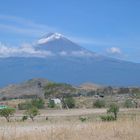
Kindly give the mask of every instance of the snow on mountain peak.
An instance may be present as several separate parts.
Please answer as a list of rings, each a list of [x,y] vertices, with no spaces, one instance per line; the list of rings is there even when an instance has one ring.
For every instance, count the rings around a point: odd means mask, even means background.
[[[48,34],[47,36],[45,36],[39,40],[38,39],[38,44],[43,44],[48,42],[51,41],[58,39],[63,38],[63,35],[59,33],[52,33]]]

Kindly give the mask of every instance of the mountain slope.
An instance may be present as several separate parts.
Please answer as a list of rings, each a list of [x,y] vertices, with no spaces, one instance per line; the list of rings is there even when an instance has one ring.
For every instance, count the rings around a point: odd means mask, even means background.
[[[12,83],[16,83],[21,82],[35,77],[46,78],[58,82],[64,82],[77,85],[79,84],[91,82],[104,85],[125,86],[140,86],[140,64],[133,63],[119,60],[103,56],[97,54],[87,50],[67,39],[61,35],[54,33],[56,34],[49,34],[46,38],[46,36],[41,39],[35,46],[35,50],[38,50],[42,52],[46,51],[51,53],[51,56],[43,57],[14,57],[4,58],[0,59],[0,75],[1,79],[0,82],[0,86],[4,86]]]
[[[20,98],[26,97],[24,98],[34,96],[44,97],[44,86],[46,86],[49,82],[49,81],[45,79],[40,79],[40,78],[38,79],[31,79],[23,83],[19,84],[13,84],[8,86],[4,88],[1,88],[0,91],[0,99],[5,97],[8,98],[15,98],[22,97]]]
[[[63,36],[63,35],[56,33],[50,33],[44,36],[40,39],[38,40],[36,48],[40,50],[54,51],[52,52],[57,53],[63,51],[69,52],[72,51],[78,51],[85,50],[85,49],[81,47],[75,43],[74,43],[68,39]]]

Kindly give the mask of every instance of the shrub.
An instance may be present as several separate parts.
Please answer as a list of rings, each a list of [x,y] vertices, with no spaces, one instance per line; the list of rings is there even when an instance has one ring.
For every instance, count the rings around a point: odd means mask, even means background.
[[[12,116],[15,112],[15,109],[13,108],[4,108],[0,110],[0,116],[5,117],[5,118],[7,121],[8,123],[10,120],[11,114]]]
[[[34,107],[32,107],[26,111],[25,114],[30,117],[32,121],[34,121],[34,117],[38,115],[39,113],[39,112],[38,108]]]
[[[113,105],[112,103],[107,111],[107,113],[113,113],[115,120],[117,120],[119,110],[119,106],[118,105],[113,103]]]
[[[25,101],[27,102],[21,103],[18,104],[18,109],[21,110],[26,110],[32,107],[32,106],[31,102]]]
[[[74,89],[71,85],[63,83],[53,83],[52,82],[48,83],[44,88],[45,92],[44,94],[45,98],[52,97],[56,97],[57,96],[62,97],[66,95],[74,92],[75,91],[75,87]]]
[[[35,107],[39,109],[40,109],[44,108],[44,104],[45,104],[44,100],[40,98],[35,98],[37,99],[32,99],[31,101],[27,101],[23,103],[19,103],[18,105],[18,109],[21,110],[26,110],[34,106]]]
[[[134,104],[133,104],[131,99],[127,99],[124,104],[124,107],[129,108],[135,107],[134,106]]]
[[[22,121],[24,121],[28,119],[28,116],[24,115],[22,118]]]
[[[100,99],[96,100],[93,104],[93,107],[100,108],[106,107],[105,106],[105,101],[103,100],[98,100]]]
[[[75,101],[73,97],[65,97],[63,103],[63,107],[66,108],[74,108],[75,106]]]
[[[36,107],[36,108],[40,109],[44,108],[44,104],[45,104],[44,100],[40,98],[35,98],[37,99],[32,99],[31,102],[32,106]]]
[[[82,123],[83,122],[87,121],[88,117],[87,119],[87,116],[80,116],[79,119]]]
[[[50,108],[54,108],[55,107],[55,103],[54,100],[49,100],[48,107]]]
[[[104,121],[114,121],[115,119],[115,117],[111,115],[103,115],[105,116],[100,116],[101,120]]]

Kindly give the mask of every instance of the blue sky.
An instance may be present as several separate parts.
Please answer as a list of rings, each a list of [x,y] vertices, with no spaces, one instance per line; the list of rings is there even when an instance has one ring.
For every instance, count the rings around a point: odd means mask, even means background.
[[[140,63],[140,4],[140,0],[68,0],[22,0],[24,1],[14,0],[11,1],[7,0],[1,0],[0,7],[0,40],[1,44],[5,44],[8,46],[19,46],[24,43],[31,43],[35,41],[45,34],[49,32],[58,32],[70,38],[70,39],[91,50],[99,53],[105,55],[126,60]]]

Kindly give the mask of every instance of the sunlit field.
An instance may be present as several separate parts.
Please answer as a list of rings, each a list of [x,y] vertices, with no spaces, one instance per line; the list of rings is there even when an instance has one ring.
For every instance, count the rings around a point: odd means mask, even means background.
[[[13,120],[9,123],[8,123],[3,119],[1,119],[0,126],[0,140],[95,140],[139,140],[140,138],[140,132],[139,134],[140,126],[140,121],[139,110],[132,110],[130,111],[124,111],[119,114],[119,118],[117,121],[107,122],[102,122],[99,117],[101,115],[96,113],[86,115],[88,118],[88,120],[84,122],[81,122],[78,115],[74,116],[62,116],[59,115],[55,117],[56,116],[49,117],[49,120],[37,119],[33,122],[30,120],[23,122],[18,121],[20,120]],[[67,113],[73,111],[66,111]]]

